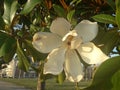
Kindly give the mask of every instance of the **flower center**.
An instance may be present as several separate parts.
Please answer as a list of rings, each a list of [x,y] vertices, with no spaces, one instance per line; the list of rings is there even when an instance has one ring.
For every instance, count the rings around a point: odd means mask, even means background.
[[[83,42],[82,41],[81,37],[77,36],[77,34],[75,30],[74,30],[72,31],[71,31],[64,36],[62,40],[65,46],[66,47],[70,49],[75,49],[79,46],[81,46],[79,45]]]
[[[71,45],[71,41],[73,40],[74,36],[70,35],[65,39],[67,40],[65,40],[68,47],[72,46]]]

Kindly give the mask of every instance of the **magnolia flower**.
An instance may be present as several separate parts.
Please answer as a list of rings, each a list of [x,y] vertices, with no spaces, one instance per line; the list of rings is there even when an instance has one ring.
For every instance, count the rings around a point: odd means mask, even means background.
[[[87,20],[84,20],[79,23],[72,31],[71,29],[71,25],[66,19],[62,18],[56,18],[52,23],[50,27],[50,31],[52,32],[40,32],[36,33],[33,37],[33,46],[39,51],[43,53],[49,53],[49,55],[47,57],[47,61],[44,66],[44,74],[46,74],[50,73],[56,75],[60,74],[62,71],[64,69],[67,79],[71,81],[72,82],[78,82],[82,79],[84,74],[83,71],[83,67],[81,62],[80,61],[79,54],[84,61],[85,62],[89,64],[94,64],[101,63],[107,59],[108,59],[108,56],[107,56],[97,47],[91,42],[90,41],[94,39],[96,37],[98,30],[98,26],[96,22],[91,22]]]

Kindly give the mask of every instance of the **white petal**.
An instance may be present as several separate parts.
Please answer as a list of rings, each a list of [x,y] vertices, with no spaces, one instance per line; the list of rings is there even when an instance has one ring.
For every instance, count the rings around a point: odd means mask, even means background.
[[[64,67],[67,79],[71,81],[72,82],[79,82],[83,77],[83,68],[80,62],[79,58],[74,50],[68,50],[66,53],[65,65],[65,69]]]
[[[47,58],[49,60],[45,63],[44,68],[44,74],[46,74],[50,73],[56,75],[62,72],[63,68],[63,66],[65,59],[65,48],[59,48],[55,49],[49,54]]]
[[[94,39],[96,36],[98,32],[98,27],[97,22],[91,22],[87,20],[84,20],[82,21],[73,29],[76,30],[79,36],[81,36],[81,37],[83,40],[83,42],[88,42]]]
[[[59,35],[62,37],[67,33],[70,31],[71,25],[66,19],[62,18],[56,18],[52,23],[50,27],[50,31]]]
[[[36,33],[33,37],[33,42],[32,43],[34,48],[35,48],[39,51],[43,53],[47,53],[60,46],[62,42],[62,39],[56,34],[51,33],[47,32],[40,32]]]
[[[81,45],[82,41],[81,37],[77,36],[76,38],[75,36],[71,42],[71,49],[76,49]]]
[[[109,58],[108,56],[103,53],[100,49],[93,44],[94,43],[88,42],[90,43],[83,44],[77,49],[81,56],[84,61],[89,64],[99,64],[103,62]]]

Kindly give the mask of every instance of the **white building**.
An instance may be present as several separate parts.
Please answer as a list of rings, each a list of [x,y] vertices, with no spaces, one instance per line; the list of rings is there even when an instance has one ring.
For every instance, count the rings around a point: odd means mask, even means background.
[[[7,77],[13,77],[14,78],[15,77],[15,73],[17,64],[16,60],[13,59],[10,63],[9,61],[9,65],[8,63],[7,68],[2,69],[1,72],[2,75],[0,76]]]

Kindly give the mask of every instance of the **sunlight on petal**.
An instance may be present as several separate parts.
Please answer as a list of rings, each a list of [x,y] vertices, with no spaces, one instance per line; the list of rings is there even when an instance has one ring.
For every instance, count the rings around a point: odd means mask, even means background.
[[[81,36],[81,37],[83,40],[83,42],[88,42],[94,39],[96,36],[98,32],[98,27],[97,22],[91,22],[87,20],[84,20],[82,21],[73,29],[76,30],[79,36]]]
[[[71,25],[66,19],[62,18],[56,18],[52,23],[50,27],[50,31],[59,35],[62,37],[70,31]]]
[[[75,37],[71,42],[71,49],[76,49],[81,45],[82,41],[81,37],[77,36],[79,37]]]
[[[66,53],[66,57],[64,71],[65,69],[67,79],[71,81],[72,82],[79,82],[83,77],[83,68],[79,59],[79,58],[74,50],[68,50]]]
[[[82,46],[81,46],[77,49],[82,58],[86,63],[91,64],[99,64],[103,62],[109,58],[108,56],[103,53],[100,49],[93,44],[94,43],[88,42],[90,43],[82,44]]]
[[[63,68],[63,66],[65,59],[65,55],[64,57],[66,49],[62,47],[60,48],[55,49],[48,55],[47,60],[49,60],[45,63],[44,68],[44,74],[46,74],[50,73],[56,75],[62,72]]]
[[[33,37],[33,42],[32,43],[34,48],[35,48],[39,51],[43,53],[48,53],[54,49],[60,46],[62,42],[62,39],[57,35],[52,33],[46,32],[40,32],[36,33]]]

